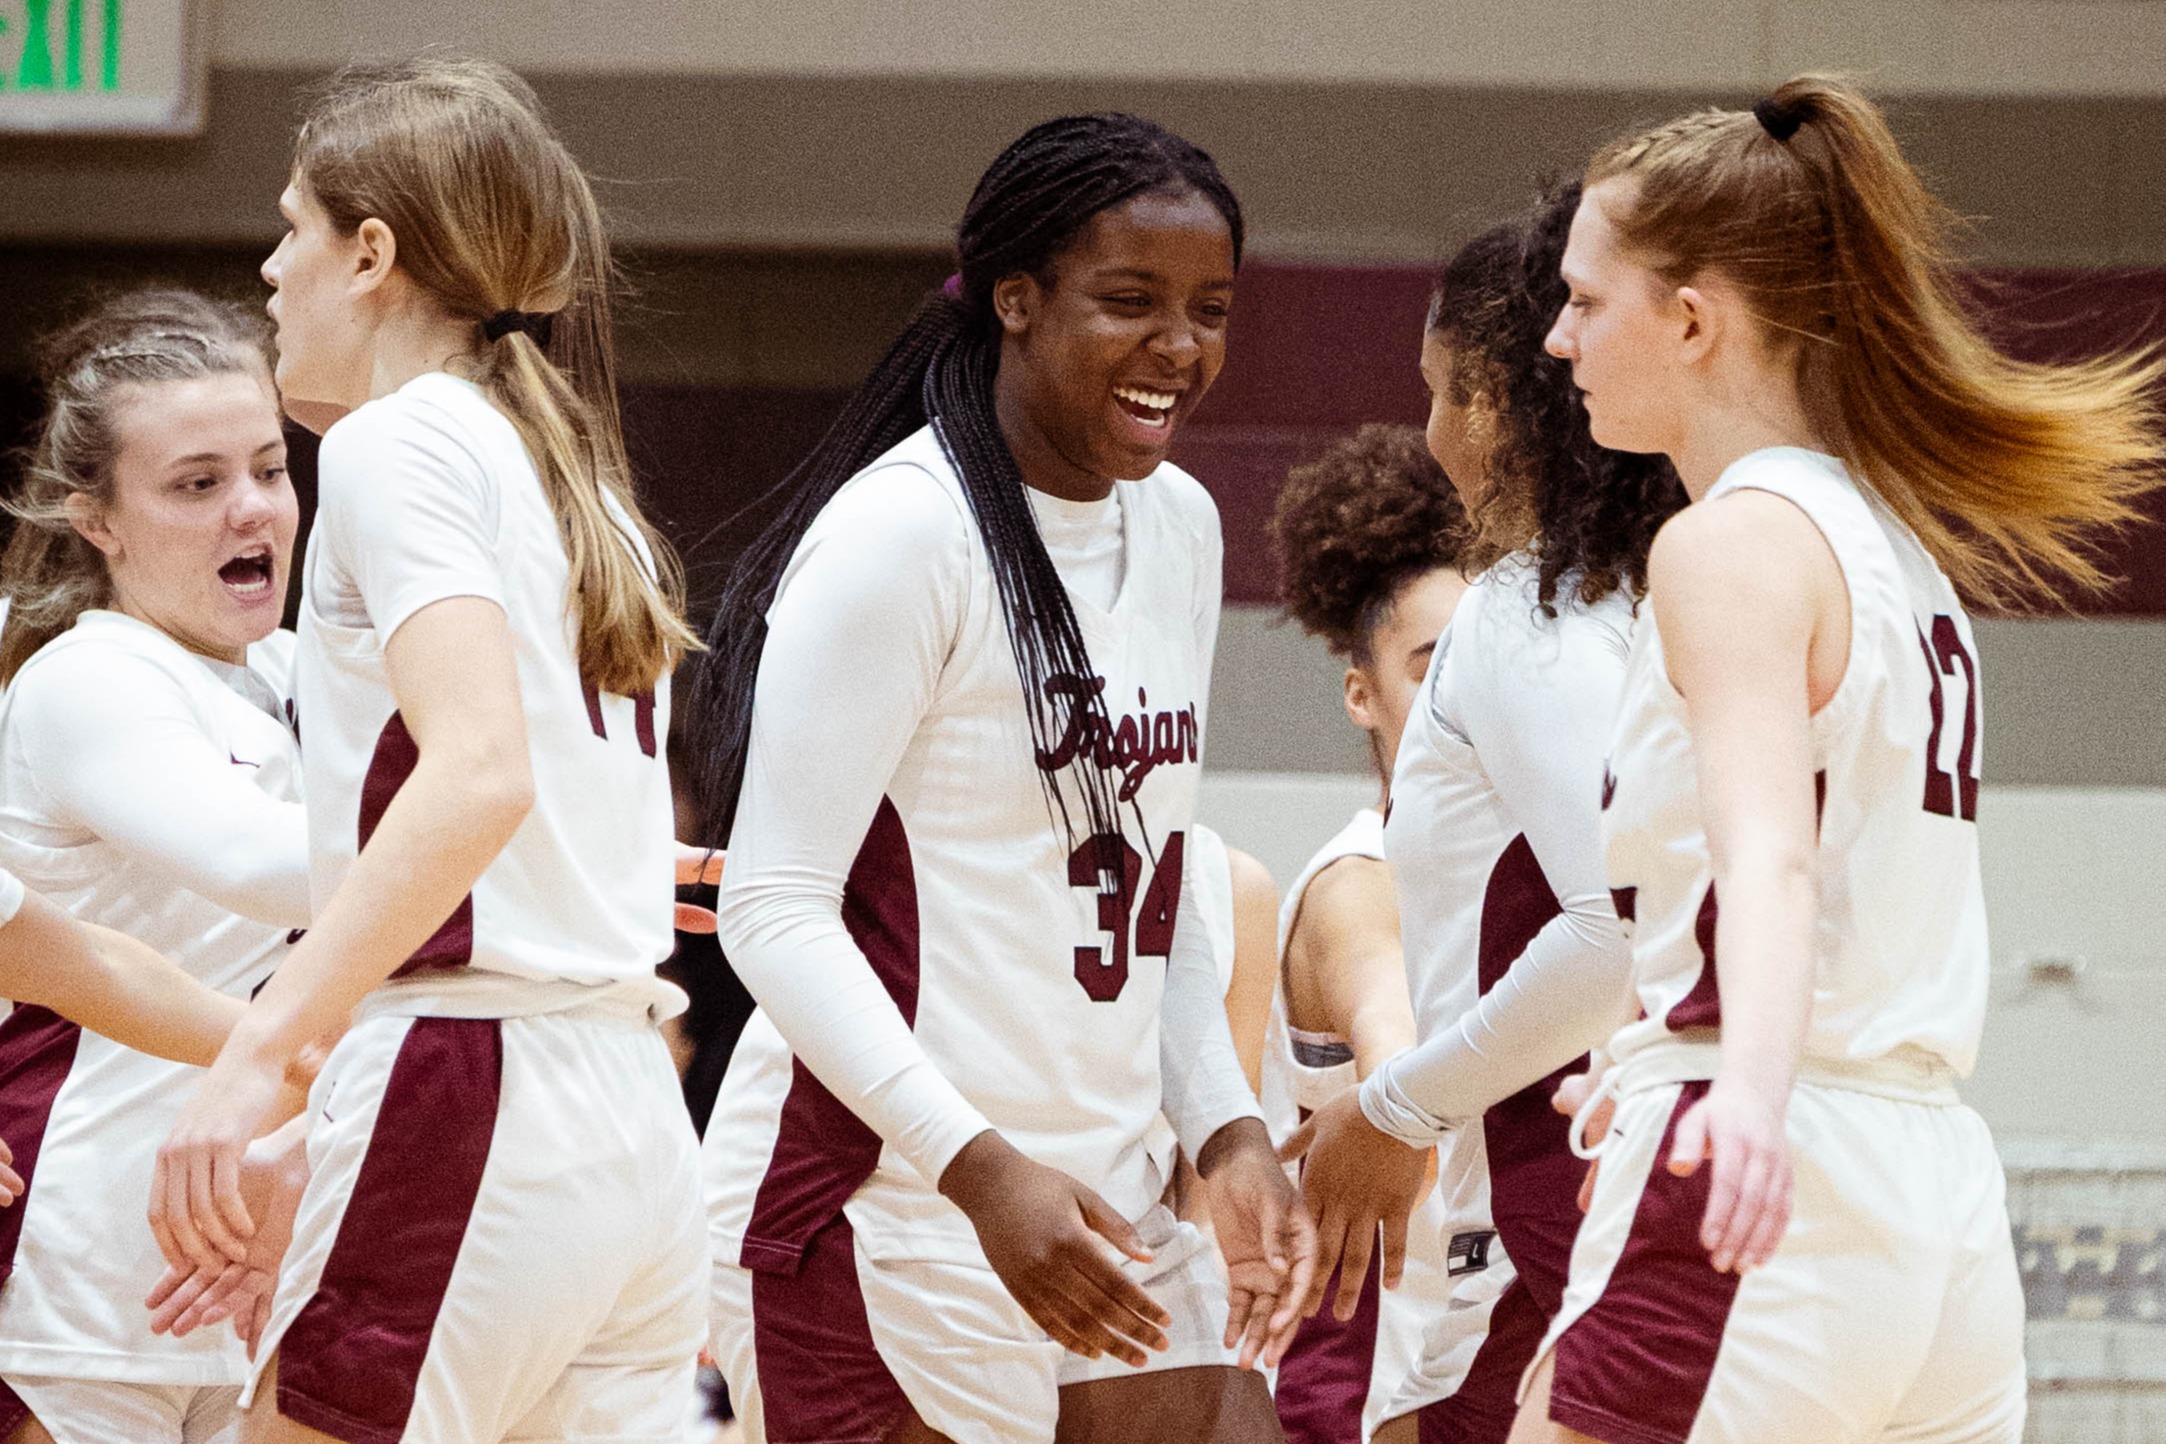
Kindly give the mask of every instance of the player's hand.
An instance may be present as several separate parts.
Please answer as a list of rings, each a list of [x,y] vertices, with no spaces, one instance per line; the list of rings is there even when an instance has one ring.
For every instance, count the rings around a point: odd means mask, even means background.
[[[678,842],[675,846],[675,887],[718,885],[723,872],[725,854],[718,849],[698,847]],[[675,906],[674,928],[678,931],[697,934],[711,934],[717,931],[717,919],[713,910],[679,901]]]
[[[27,1184],[12,1167],[13,1152],[4,1139],[0,1139],[0,1206],[12,1205],[26,1190]]]
[[[1260,1119],[1241,1119],[1219,1130],[1205,1145],[1197,1167],[1204,1198],[1228,1274],[1229,1323],[1224,1342],[1229,1349],[1239,1345],[1239,1365],[1275,1367],[1293,1341],[1316,1269],[1317,1239],[1307,1209],[1276,1156]]]
[[[1164,1351],[1170,1315],[1108,1257],[1104,1242],[1139,1262],[1151,1258],[1134,1228],[1093,1191],[1062,1172],[1031,1161],[990,1129],[968,1143],[942,1174],[938,1187],[970,1220],[992,1268],[1015,1299],[1054,1341],[1087,1359],[1109,1354],[1138,1368],[1147,1361],[1146,1349]]]
[[[1281,1147],[1280,1156],[1288,1161],[1306,1156],[1300,1189],[1317,1224],[1318,1254],[1313,1280],[1302,1309],[1311,1316],[1321,1307],[1334,1270],[1339,1277],[1332,1312],[1341,1322],[1353,1318],[1381,1230],[1383,1286],[1396,1289],[1403,1273],[1408,1220],[1426,1182],[1427,1151],[1415,1149],[1378,1130],[1360,1110],[1357,1090],[1350,1087],[1309,1117]]]
[[[285,1071],[236,1050],[231,1039],[185,1104],[158,1153],[148,1210],[151,1230],[168,1264],[191,1271],[243,1261],[256,1224],[240,1190],[242,1159],[250,1143],[291,1116],[292,1099]]]
[[[1601,1054],[1597,1053],[1588,1072],[1569,1075],[1561,1080],[1552,1100],[1553,1109],[1574,1119],[1594,1094],[1608,1066]],[[1604,1096],[1590,1115],[1583,1132],[1584,1143],[1590,1150],[1598,1147],[1608,1134],[1615,1112],[1615,1096]],[[1588,1212],[1600,1166],[1600,1158],[1591,1159],[1578,1192],[1578,1208],[1583,1213]]]
[[[1679,1177],[1692,1175],[1704,1160],[1711,1160],[1710,1194],[1699,1237],[1716,1270],[1742,1273],[1766,1262],[1781,1241],[1789,1220],[1793,1193],[1792,1157],[1786,1127],[1787,1089],[1768,1097],[1773,1091],[1718,1077],[1707,1094],[1691,1107],[1677,1125],[1667,1166]]]
[[[243,1158],[240,1183],[243,1199],[259,1221],[243,1260],[186,1270],[171,1265],[144,1302],[152,1310],[151,1331],[180,1337],[229,1318],[252,1360],[268,1322],[283,1257],[290,1243],[296,1211],[309,1178],[305,1117],[297,1117],[277,1131],[251,1144]]]

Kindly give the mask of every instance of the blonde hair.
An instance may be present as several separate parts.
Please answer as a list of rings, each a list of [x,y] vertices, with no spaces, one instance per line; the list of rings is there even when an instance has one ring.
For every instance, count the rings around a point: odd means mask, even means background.
[[[25,459],[23,484],[4,505],[17,523],[0,561],[0,591],[10,604],[0,636],[0,684],[10,681],[32,654],[71,627],[83,611],[110,605],[113,589],[104,556],[76,530],[67,507],[70,496],[84,495],[102,510],[114,503],[115,466],[121,447],[117,423],[130,388],[225,374],[253,374],[272,389],[262,312],[181,290],[145,289],[112,297],[41,343],[39,360],[46,405],[41,427]]]
[[[576,619],[578,667],[589,684],[621,696],[648,690],[699,642],[683,618],[683,576],[674,552],[643,517],[634,494],[616,399],[610,311],[614,272],[600,211],[584,173],[546,122],[531,87],[502,66],[474,60],[425,57],[387,65],[353,66],[334,77],[307,113],[296,143],[294,182],[348,235],[373,216],[391,228],[399,268],[450,314],[473,322],[475,352],[459,364],[517,428],[541,479],[570,562],[567,613]],[[482,323],[506,311],[549,315],[545,344],[526,329],[488,340]]]
[[[1981,602],[2003,606],[2048,595],[2057,581],[2095,591],[2108,583],[2093,546],[2101,531],[2136,519],[2133,500],[2157,484],[2162,451],[2154,389],[2166,368],[2154,354],[2122,354],[2064,365],[2010,359],[1987,339],[1966,309],[1963,279],[1947,243],[1955,221],[1907,163],[1879,108],[1839,77],[1808,75],[1789,80],[1751,112],[1702,111],[1604,148],[1587,169],[1586,185],[1626,177],[1637,185],[1604,208],[1626,244],[1675,286],[1711,271],[1739,286],[1764,326],[1797,337],[1800,395],[1821,440],[1908,524],[1956,584]]]

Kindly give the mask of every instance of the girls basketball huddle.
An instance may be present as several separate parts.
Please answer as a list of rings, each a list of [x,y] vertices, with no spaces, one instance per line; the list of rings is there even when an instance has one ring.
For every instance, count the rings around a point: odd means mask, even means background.
[[[1976,836],[1980,674],[1961,600],[2099,581],[2086,538],[2126,517],[2161,456],[2149,358],[2042,367],[2003,358],[1966,317],[1941,214],[1862,95],[1819,77],[1626,139],[1450,261],[1406,350],[1434,397],[1427,434],[1372,427],[1291,478],[1276,521],[1292,614],[1346,658],[1347,712],[1371,739],[1379,796],[1303,869],[1270,936],[1268,887],[1194,821],[1221,593],[1217,511],[1167,452],[1225,363],[1245,218],[1208,154],[1148,120],[1089,114],[1034,126],[983,173],[957,227],[957,262],[795,472],[702,639],[684,621],[678,570],[635,500],[613,393],[608,242],[586,180],[520,80],[492,64],[432,59],[342,74],[304,120],[270,260],[272,347],[246,315],[181,292],[140,292],[105,303],[49,343],[47,411],[0,574],[0,990],[20,1000],[0,1029],[0,1438],[40,1442],[679,1440],[701,1351],[718,1363],[748,1437],[783,1444],[948,1440],[2015,1441],[2023,1419],[2022,1307],[1992,1140],[1954,1091],[1975,1058],[1987,973]],[[759,1007],[697,1140],[658,1029],[685,1001],[653,968],[672,951],[671,680],[683,662],[698,849],[727,850],[714,923]],[[297,528],[280,416],[324,435],[297,636],[278,630]]]

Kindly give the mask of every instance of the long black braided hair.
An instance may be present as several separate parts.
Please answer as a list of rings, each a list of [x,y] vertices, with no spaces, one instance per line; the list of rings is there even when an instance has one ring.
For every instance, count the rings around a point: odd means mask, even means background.
[[[811,453],[782,481],[783,509],[738,559],[720,602],[692,687],[691,728],[702,840],[725,845],[735,816],[746,765],[757,671],[766,636],[764,619],[788,563],[817,515],[854,474],[930,421],[962,482],[993,570],[1038,757],[1051,758],[1067,724],[1060,707],[1104,707],[1088,685],[1059,704],[1048,684],[1057,678],[1090,679],[1094,674],[1069,598],[1037,530],[1022,475],[995,417],[994,386],[1002,335],[991,297],[996,282],[1022,272],[1052,284],[1056,259],[1096,215],[1143,194],[1200,194],[1226,219],[1237,265],[1244,235],[1240,204],[1206,152],[1151,121],[1108,113],[1062,117],[1034,126],[1002,153],[980,178],[957,229],[958,279],[926,299]],[[1120,835],[1114,786],[1083,747],[1069,765],[1080,790],[1089,835]],[[1055,771],[1042,770],[1049,806],[1074,831]]]

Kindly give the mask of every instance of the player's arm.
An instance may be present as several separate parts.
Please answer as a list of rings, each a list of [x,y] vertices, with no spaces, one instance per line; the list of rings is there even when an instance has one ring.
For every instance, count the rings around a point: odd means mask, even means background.
[[[1251,1092],[1260,1096],[1262,1066],[1273,994],[1277,981],[1276,957],[1278,893],[1273,879],[1260,861],[1245,852],[1228,847],[1227,852],[1231,877],[1235,941],[1232,975],[1225,997],[1225,1008],[1237,1055]]]
[[[1314,1267],[1315,1239],[1306,1210],[1276,1156],[1253,1091],[1242,1073],[1218,983],[1219,971],[1195,887],[1184,886],[1179,902],[1161,1009],[1160,1052],[1163,1112],[1195,1164],[1229,1281],[1226,1347],[1240,1347],[1240,1365],[1276,1364],[1292,1341]]]
[[[1435,1139],[1448,1125],[1472,1117],[1605,1043],[1630,1016],[1631,954],[1608,888],[1600,815],[1603,770],[1618,711],[1625,664],[1625,639],[1597,622],[1569,616],[1552,631],[1523,641],[1464,648],[1459,658],[1458,721],[1476,749],[1510,824],[1526,841],[1560,908],[1465,1014],[1385,1065],[1362,1091],[1363,1112],[1376,1127],[1414,1146]],[[1517,600],[1480,616],[1487,626],[1518,624]]]
[[[18,1002],[43,1007],[130,1048],[183,1063],[206,1065],[214,1058],[243,1009],[241,1000],[212,991],[141,942],[106,928],[78,924],[65,910],[29,891],[12,919],[0,928],[0,994]]]
[[[1342,1036],[1353,1046],[1357,1075],[1366,1078],[1388,1058],[1415,1043],[1415,1028],[1400,937],[1395,887],[1389,865],[1377,857],[1349,856],[1337,859],[1310,879],[1288,940],[1285,984],[1290,1003],[1305,1029]]]
[[[1669,1167],[1683,1174],[1710,1157],[1714,1172],[1701,1238],[1718,1269],[1754,1267],[1772,1254],[1787,1224],[1793,1183],[1785,1118],[1810,1019],[1813,978],[1812,938],[1817,896],[1810,667],[1814,647],[1849,648],[1848,601],[1838,563],[1818,530],[1794,504],[1770,494],[1748,491],[1682,512],[1658,536],[1650,564],[1651,595],[1672,681],[1684,701],[1698,768],[1699,797],[1719,900],[1715,958],[1724,1010],[1719,1071],[1709,1094],[1680,1120]]]
[[[424,607],[393,633],[385,653],[388,681],[418,754],[417,763],[313,925],[251,1004],[160,1151],[150,1218],[171,1263],[210,1263],[218,1253],[237,1260],[254,1225],[239,1195],[239,1166],[247,1144],[281,1123],[296,1102],[284,1083],[306,1048],[342,1032],[354,1008],[427,941],[471,890],[532,808],[533,782],[510,630],[503,610],[493,600],[456,596]]]
[[[112,847],[122,858],[239,915],[290,929],[309,925],[308,843],[303,805],[278,799],[254,784],[253,773],[205,735],[180,682],[158,662],[137,653],[83,647],[62,650],[20,678],[9,721],[15,742],[53,807]]]

